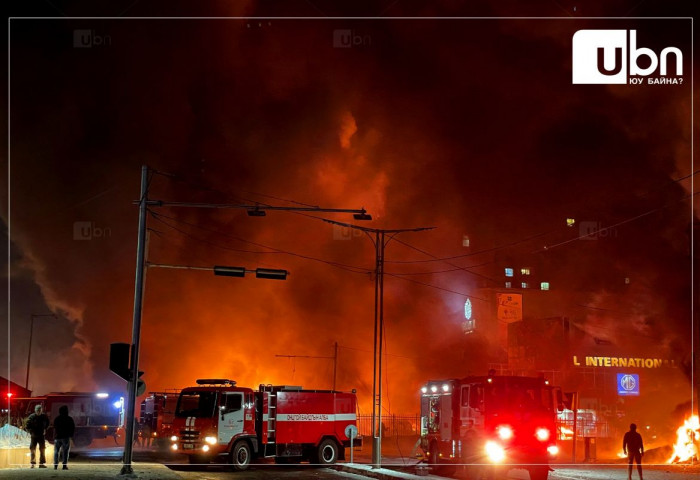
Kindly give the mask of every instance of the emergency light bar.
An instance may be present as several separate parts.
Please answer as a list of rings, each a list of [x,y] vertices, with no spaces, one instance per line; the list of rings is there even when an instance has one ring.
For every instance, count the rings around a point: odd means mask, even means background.
[[[229,385],[234,386],[236,383],[236,381],[228,379],[197,379],[196,382],[199,385]]]

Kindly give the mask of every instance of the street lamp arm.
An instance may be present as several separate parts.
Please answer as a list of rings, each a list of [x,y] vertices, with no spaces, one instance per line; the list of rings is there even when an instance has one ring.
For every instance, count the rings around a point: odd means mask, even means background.
[[[352,224],[321,218],[324,222],[367,232],[375,233],[396,234],[404,232],[416,232],[434,229],[438,227],[433,226],[429,227],[422,227],[399,229],[383,229],[364,227]]]
[[[305,207],[296,207],[278,206],[255,204],[224,204],[202,203],[182,202],[155,200],[149,199],[147,204],[155,206],[187,207],[194,208],[232,209],[239,209],[263,211],[267,210],[274,211],[287,211],[310,212],[342,213],[365,214],[368,212],[364,208],[358,209],[327,208],[315,206]],[[140,204],[140,200],[131,202],[136,205]]]

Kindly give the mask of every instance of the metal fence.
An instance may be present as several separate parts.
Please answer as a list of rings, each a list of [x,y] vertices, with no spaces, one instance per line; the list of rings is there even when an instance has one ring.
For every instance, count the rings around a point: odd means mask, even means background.
[[[420,414],[408,415],[384,414],[382,418],[382,437],[420,436]],[[598,421],[592,416],[585,413],[579,412],[576,428],[578,438],[588,437],[607,438],[614,437],[618,434],[607,421]],[[573,418],[571,414],[569,417],[559,417],[556,422],[557,432],[557,439],[562,440],[571,439],[573,432]],[[360,436],[372,436],[372,415],[367,414],[357,416],[357,425]]]
[[[384,414],[382,417],[382,437],[389,437],[414,436],[420,435],[420,415],[400,415],[392,414],[388,415]],[[360,436],[371,436],[372,432],[372,414],[358,415],[357,420],[357,425]]]

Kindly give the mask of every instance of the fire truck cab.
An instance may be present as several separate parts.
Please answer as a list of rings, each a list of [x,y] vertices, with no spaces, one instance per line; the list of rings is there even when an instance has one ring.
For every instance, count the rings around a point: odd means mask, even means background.
[[[344,458],[345,450],[351,443],[347,435],[349,425],[356,426],[356,398],[354,393],[331,391],[304,390],[298,386],[282,386],[260,385],[258,390],[237,386],[235,381],[223,379],[199,379],[196,386],[183,389],[180,393],[175,413],[171,450],[189,455],[190,463],[207,463],[218,458],[231,464],[235,470],[245,470],[254,458],[274,458],[278,464],[305,461],[327,465]],[[354,445],[361,445],[361,438],[354,438]]]
[[[557,408],[561,408],[561,391],[549,385],[545,378],[488,375],[490,376],[472,376],[460,379],[432,380],[421,388],[421,447],[431,465],[436,465],[441,463],[465,466],[466,471],[477,477],[482,474],[492,475],[494,471],[521,468],[529,470],[531,480],[546,480],[550,471],[549,462],[557,454],[555,421]]]

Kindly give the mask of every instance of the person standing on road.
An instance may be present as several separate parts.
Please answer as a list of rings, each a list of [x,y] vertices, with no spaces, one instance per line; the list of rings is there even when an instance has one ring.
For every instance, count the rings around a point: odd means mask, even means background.
[[[642,480],[642,468],[641,461],[644,451],[643,441],[641,435],[636,431],[637,425],[633,423],[630,426],[630,431],[626,432],[623,439],[623,451],[628,457],[628,480],[631,480],[633,464],[635,460],[637,464],[637,468],[640,480]]]
[[[36,447],[39,446],[40,454],[40,463],[39,468],[46,468],[45,449],[45,432],[50,423],[47,415],[43,413],[43,407],[40,405],[35,405],[35,412],[29,416],[26,422],[25,429],[31,436],[30,446],[31,458],[31,468],[34,468],[36,461]]]
[[[75,431],[75,424],[73,418],[68,415],[68,407],[64,405],[59,408],[59,415],[54,421],[54,430],[55,434],[54,447],[54,469],[58,469],[59,456],[59,452],[62,451],[63,467],[63,471],[68,469],[67,465],[70,448],[70,443]]]

